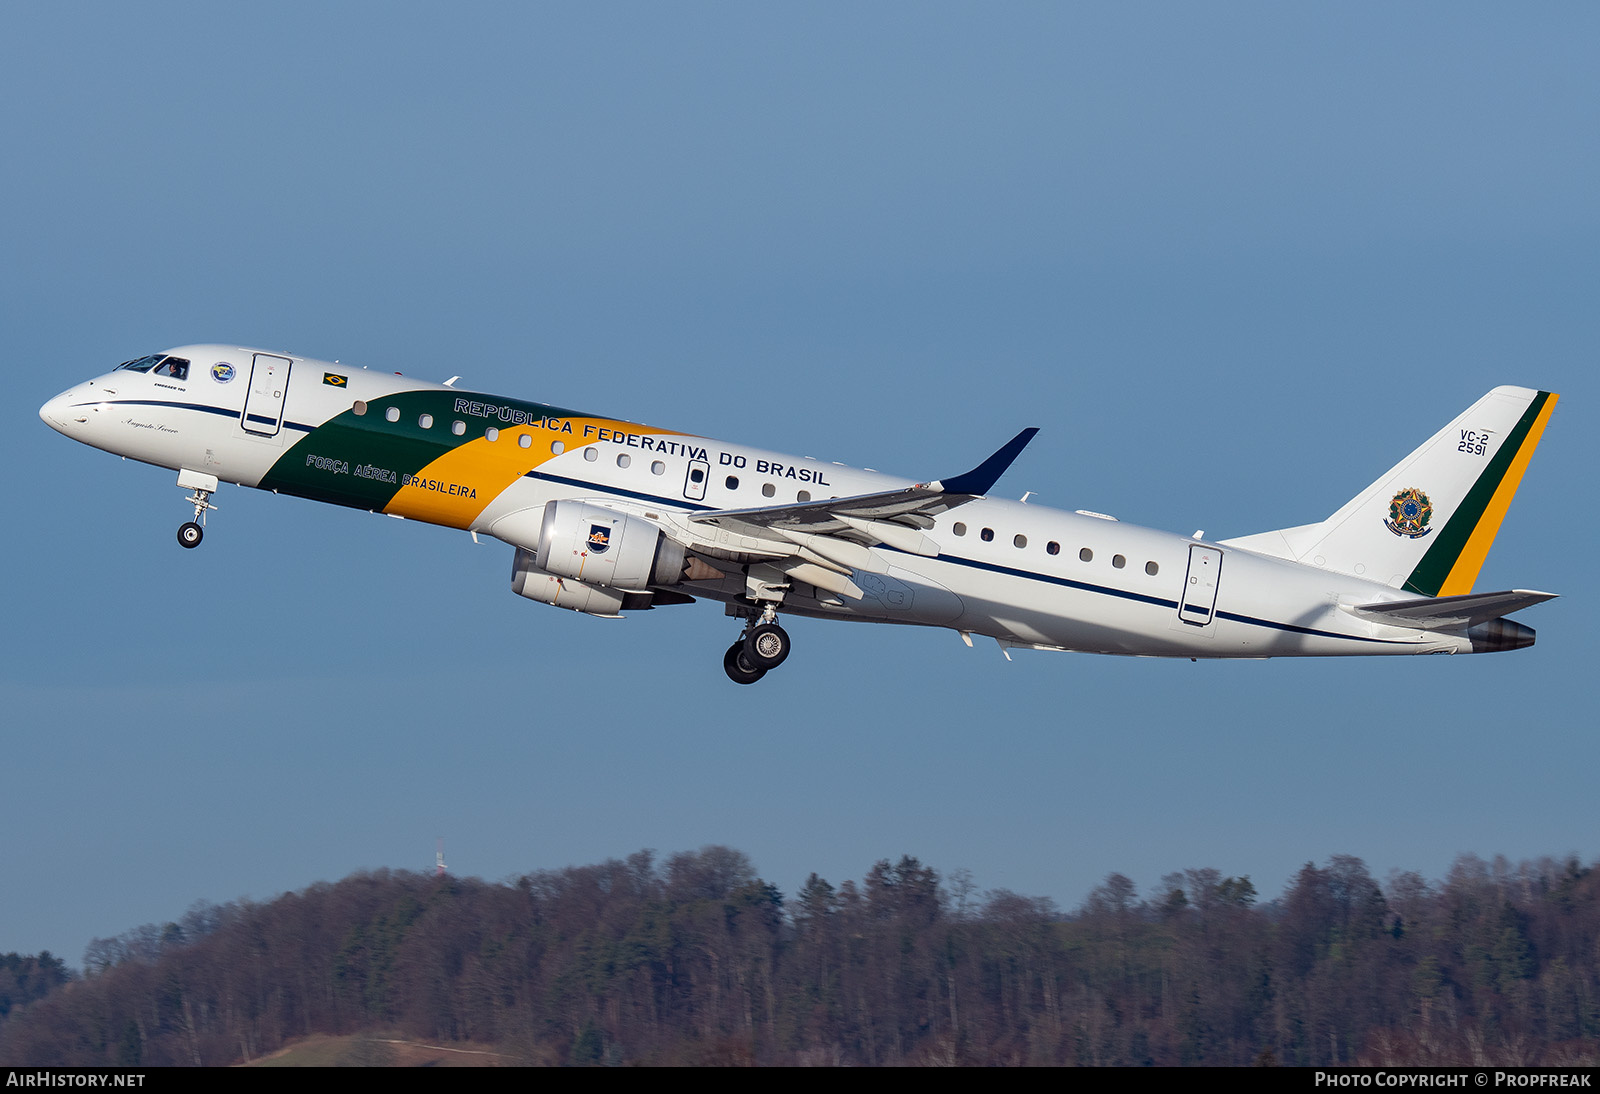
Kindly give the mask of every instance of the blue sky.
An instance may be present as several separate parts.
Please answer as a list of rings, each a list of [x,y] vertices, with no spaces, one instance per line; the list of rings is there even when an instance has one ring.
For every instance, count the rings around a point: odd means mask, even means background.
[[[440,835],[454,870],[491,879],[652,849],[736,845],[788,893],[813,869],[836,882],[901,853],[1072,908],[1111,870],[1151,891],[1165,872],[1209,865],[1276,895],[1300,864],[1338,853],[1439,877],[1458,853],[1600,856],[1594,803],[1596,631],[1587,554],[1598,535],[1590,442],[1600,310],[1600,12],[1586,4],[1494,5],[352,5],[13,5],[0,38],[0,323],[10,352],[0,452],[10,472],[0,738],[0,951],[51,949],[76,962],[89,939],[177,916],[194,900],[261,899],[368,867],[428,868]],[[1564,593],[1521,618],[1540,632],[1535,649],[1496,657],[1201,664],[966,649],[953,633],[794,621],[795,656],[755,688],[728,684],[719,657],[737,629],[713,604],[601,622],[542,607],[509,593],[510,549],[446,531],[229,487],[197,552],[173,541],[187,510],[170,474],[72,444],[37,421],[37,406],[71,384],[150,350],[214,339],[339,360],[925,478],[967,469],[1025,424],[1044,430],[995,492],[1218,538],[1321,519],[1493,385],[1512,382],[1565,395],[1478,585]]]

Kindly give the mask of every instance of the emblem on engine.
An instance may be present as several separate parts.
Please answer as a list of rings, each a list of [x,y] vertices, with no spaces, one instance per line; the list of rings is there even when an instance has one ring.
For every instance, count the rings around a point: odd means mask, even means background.
[[[1429,526],[1433,510],[1432,504],[1426,494],[1415,488],[1408,488],[1396,494],[1391,502],[1388,519],[1385,523],[1389,530],[1397,535],[1414,539],[1423,537],[1432,530]]]
[[[604,525],[592,524],[587,542],[590,552],[594,554],[604,553],[609,548],[610,528]]]

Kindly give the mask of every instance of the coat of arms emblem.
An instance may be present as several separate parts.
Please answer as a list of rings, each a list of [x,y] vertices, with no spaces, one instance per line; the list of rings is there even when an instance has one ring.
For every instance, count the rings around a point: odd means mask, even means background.
[[[1426,494],[1415,488],[1408,488],[1394,495],[1389,508],[1389,516],[1385,523],[1389,530],[1397,535],[1414,539],[1423,537],[1432,530],[1429,526],[1433,510],[1432,504]]]

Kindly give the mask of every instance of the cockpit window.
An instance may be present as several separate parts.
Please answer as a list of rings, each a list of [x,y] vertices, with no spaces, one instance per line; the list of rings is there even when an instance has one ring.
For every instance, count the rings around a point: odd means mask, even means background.
[[[164,358],[164,354],[153,354],[120,364],[117,370],[127,370],[139,372],[148,372]]]
[[[186,381],[191,363],[185,359],[174,357],[166,358],[159,367],[154,370],[154,375],[165,375],[180,381]]]

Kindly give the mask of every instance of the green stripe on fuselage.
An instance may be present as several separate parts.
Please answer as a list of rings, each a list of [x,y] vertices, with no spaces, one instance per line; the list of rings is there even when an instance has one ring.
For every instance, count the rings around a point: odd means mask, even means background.
[[[276,461],[258,485],[262,488],[347,506],[382,511],[401,488],[403,482],[452,449],[482,437],[488,427],[506,428],[506,421],[455,412],[457,401],[465,397],[448,391],[410,391],[368,401],[365,414],[357,415],[353,408],[340,413],[299,440]],[[577,413],[545,405],[495,398],[492,405],[520,412],[535,421],[547,417],[575,417]],[[452,433],[452,423],[458,420],[465,422],[464,434]],[[432,426],[425,428],[419,423],[424,414],[431,415]],[[398,411],[397,421],[387,420],[390,407]]]

